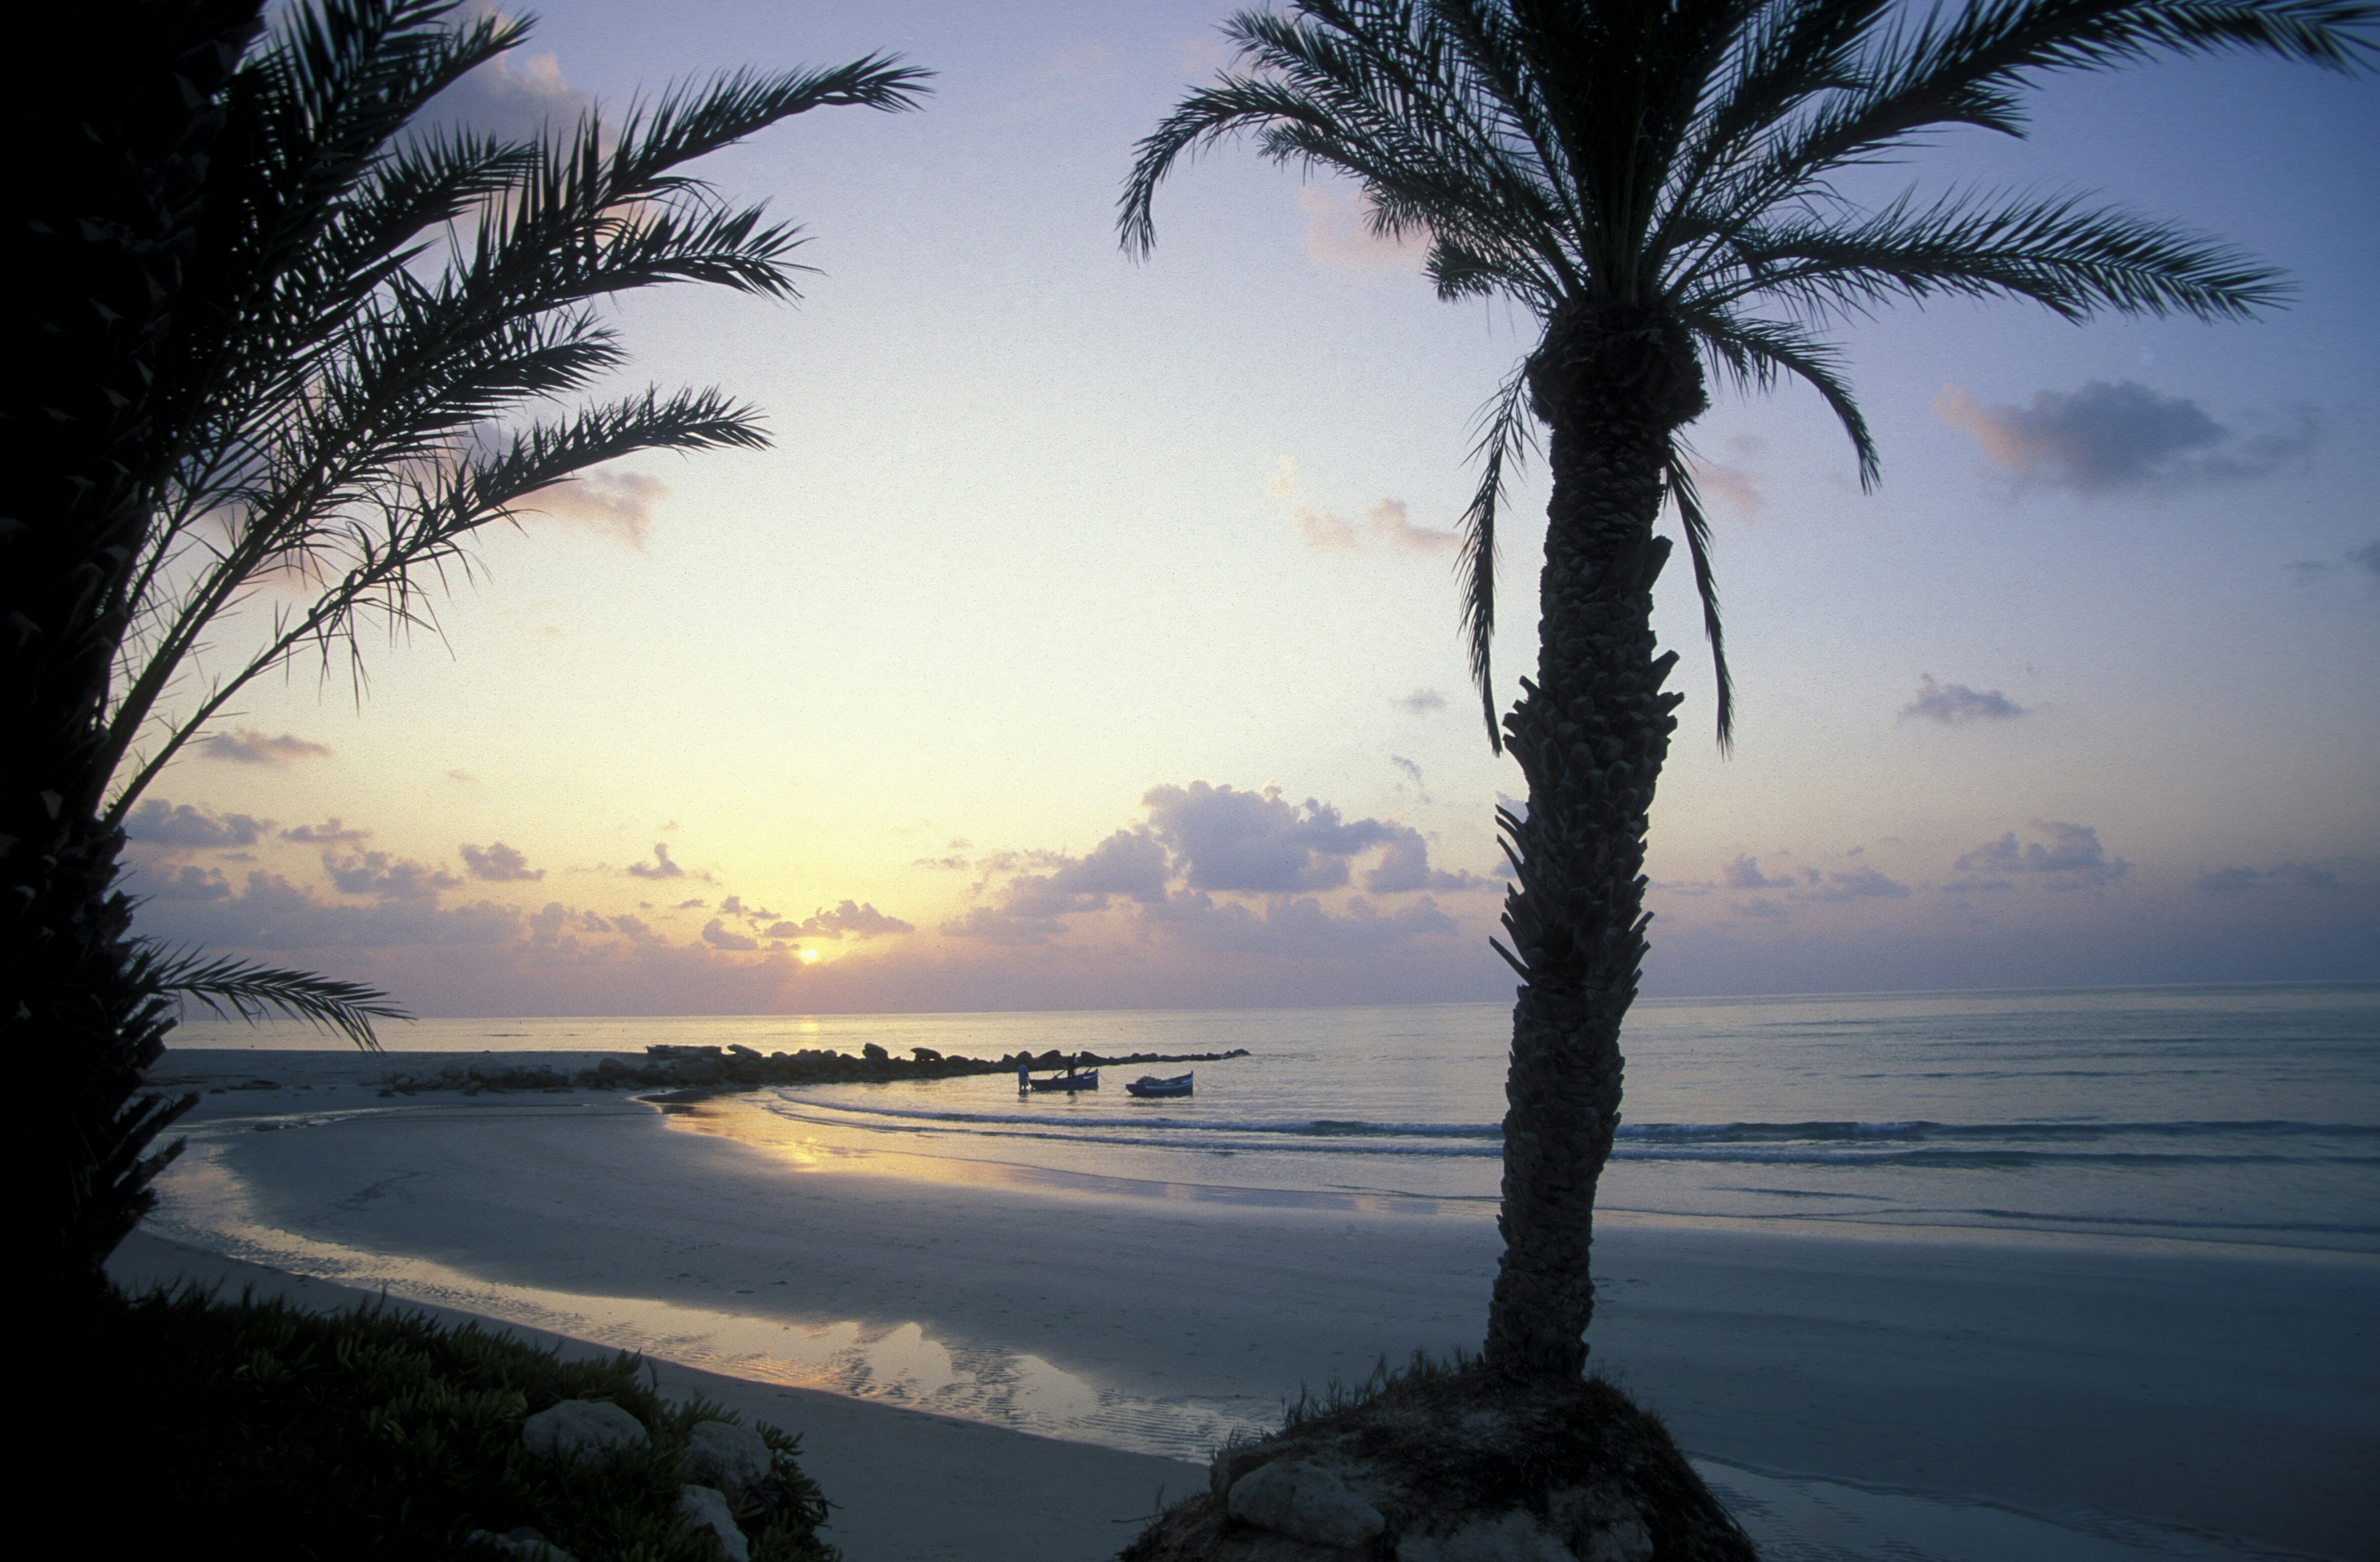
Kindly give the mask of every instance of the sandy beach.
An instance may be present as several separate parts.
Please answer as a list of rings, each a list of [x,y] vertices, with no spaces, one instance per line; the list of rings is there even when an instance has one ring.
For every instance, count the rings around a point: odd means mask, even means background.
[[[1161,1484],[1176,1494],[1203,1478],[1195,1459],[1235,1427],[1264,1424],[1303,1385],[1361,1379],[1379,1359],[1474,1345],[1498,1248],[1492,1221],[1475,1208],[1361,1197],[1269,1202],[1169,1185],[1024,1178],[996,1165],[808,1144],[731,1095],[669,1116],[625,1092],[381,1096],[393,1060],[337,1054],[175,1053],[164,1072],[208,1090],[158,1214],[118,1260],[127,1282],[303,1275],[653,1357],[669,1386],[699,1390],[806,1434],[806,1462],[841,1507],[832,1534],[853,1558],[1104,1556],[1124,1542]],[[2036,1239],[1612,1216],[1599,1239],[1595,1364],[1656,1409],[1774,1557],[2378,1556],[2367,1517],[2380,1464],[2380,1263],[2365,1256],[2199,1243]]]

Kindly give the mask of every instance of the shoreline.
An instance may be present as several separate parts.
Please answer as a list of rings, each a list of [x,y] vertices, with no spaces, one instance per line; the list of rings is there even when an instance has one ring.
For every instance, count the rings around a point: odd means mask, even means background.
[[[379,1101],[358,1076],[387,1062],[347,1056],[310,1092],[211,1094],[188,1124],[195,1154],[171,1175],[154,1232],[298,1266],[358,1265],[350,1277],[568,1334],[737,1372],[755,1369],[890,1402],[1155,1454],[1196,1452],[1228,1424],[1269,1422],[1299,1387],[1361,1379],[1379,1357],[1474,1346],[1497,1250],[1490,1214],[1227,1206],[970,1183],[964,1162],[890,1177],[856,1160],[805,1163],[677,1124],[622,1092]],[[1713,1477],[1790,1524],[1843,1527],[1869,1509],[1912,1533],[1958,1512],[2058,1516],[2061,1551],[2010,1539],[2000,1556],[2367,1556],[2368,1469],[2380,1467],[2380,1260],[2333,1251],[2074,1237],[2009,1240],[1961,1228],[1740,1229],[1614,1214],[1600,1224],[1595,1361],[1659,1412]],[[2164,1547],[2107,1549],[2107,1525],[2147,1525]],[[2244,1537],[2242,1545],[2191,1550],[2188,1533]]]

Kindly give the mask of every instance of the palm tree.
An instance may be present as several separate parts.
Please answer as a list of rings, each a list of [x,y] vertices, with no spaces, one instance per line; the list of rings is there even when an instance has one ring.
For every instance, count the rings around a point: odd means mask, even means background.
[[[79,703],[44,738],[58,748],[42,806],[91,842],[91,873],[48,915],[77,923],[96,969],[52,982],[54,1003],[1,1019],[16,1041],[46,1053],[99,1045],[57,1017],[112,982],[107,1027],[119,1057],[58,1145],[57,1272],[83,1284],[148,1205],[147,1185],[178,1146],[149,1155],[155,1135],[192,1103],[133,1098],[182,996],[249,1016],[275,1007],[373,1044],[371,1019],[395,1014],[383,995],[346,982],[146,946],[127,935],[130,904],[114,885],[125,815],[164,767],[252,680],[309,653],[343,659],[361,689],[360,627],[434,623],[425,587],[469,566],[472,536],[590,467],[636,452],[765,445],[756,410],[710,389],[571,402],[625,356],[597,307],[608,295],[686,281],[792,299],[800,233],[723,200],[684,165],[789,116],[823,105],[913,106],[927,73],[879,55],[825,70],[733,74],[607,121],[598,115],[519,140],[417,125],[433,97],[522,41],[527,25],[492,14],[459,20],[454,0],[319,0],[289,12],[223,86],[212,159],[184,226],[170,328],[151,335],[142,375],[145,446],[118,505],[129,517],[103,541],[72,535],[38,513],[28,534],[63,549],[60,568],[98,601],[72,692]],[[9,929],[9,980],[41,968],[40,925]],[[294,580],[311,589],[297,606],[272,605]]]
[[[1466,515],[1463,622],[1492,744],[1510,747],[1528,781],[1526,816],[1498,815],[1515,873],[1497,948],[1520,974],[1507,1089],[1500,1262],[1484,1351],[1489,1365],[1522,1382],[1575,1381],[1585,1361],[1593,1197],[1620,1118],[1622,1027],[1646,948],[1642,866],[1647,816],[1682,694],[1662,690],[1676,653],[1657,653],[1649,610],[1671,543],[1654,530],[1666,502],[1677,505],[1718,672],[1718,740],[1729,744],[1732,714],[1706,526],[1681,433],[1706,409],[1710,379],[1750,392],[1792,378],[1816,389],[1850,435],[1864,485],[1876,479],[1877,453],[1822,328],[1894,299],[2013,296],[2079,321],[2099,312],[2236,319],[2279,298],[2274,274],[2222,245],[2077,198],[1962,194],[1863,207],[1840,189],[1840,175],[1892,158],[1952,125],[2023,134],[2022,92],[2046,76],[2176,54],[2260,52],[2342,70],[2369,62],[2374,6],[2356,0],[1977,0],[1955,10],[1912,10],[1880,0],[1294,0],[1282,11],[1242,11],[1224,25],[1241,63],[1187,97],[1140,146],[1119,220],[1127,250],[1148,251],[1154,190],[1182,155],[1245,131],[1270,161],[1360,180],[1378,235],[1427,238],[1428,273],[1442,299],[1501,297],[1525,306],[1542,328],[1536,345],[1483,412],[1479,482]],[[1542,424],[1551,481],[1536,678],[1498,731],[1490,668],[1497,519],[1505,477]]]
[[[36,1308],[78,1296],[92,1267],[86,1255],[120,1239],[148,1170],[140,1164],[162,1105],[131,1098],[161,1048],[160,995],[141,979],[126,899],[113,890],[121,836],[67,802],[93,766],[111,662],[126,624],[123,580],[144,525],[145,485],[160,466],[163,445],[150,409],[157,347],[170,327],[220,114],[215,99],[255,27],[261,0],[191,0],[179,4],[91,4],[54,16],[11,94],[11,138],[19,153],[9,226],[20,304],[9,312],[9,384],[0,420],[13,494],[0,541],[0,1050],[35,1109],[20,1126],[30,1177],[30,1263]]]

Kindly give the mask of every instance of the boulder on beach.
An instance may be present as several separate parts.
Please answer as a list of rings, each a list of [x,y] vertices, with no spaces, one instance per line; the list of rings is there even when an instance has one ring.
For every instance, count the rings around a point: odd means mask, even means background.
[[[552,1544],[540,1531],[530,1526],[521,1526],[501,1534],[485,1529],[473,1530],[465,1536],[467,1544],[487,1548],[519,1562],[577,1562],[573,1555]]]
[[[605,1461],[623,1450],[643,1447],[649,1439],[646,1428],[629,1412],[607,1401],[565,1400],[527,1418],[523,1424],[523,1442],[539,1458],[565,1461],[585,1457]]]
[[[732,1562],[749,1562],[749,1544],[737,1524],[724,1494],[711,1487],[688,1483],[680,1489],[680,1509],[692,1528],[710,1536],[716,1544],[719,1551]]]
[[[685,1462],[686,1472],[699,1483],[721,1490],[738,1507],[775,1477],[775,1458],[758,1432],[724,1421],[710,1420],[697,1422],[688,1432]]]

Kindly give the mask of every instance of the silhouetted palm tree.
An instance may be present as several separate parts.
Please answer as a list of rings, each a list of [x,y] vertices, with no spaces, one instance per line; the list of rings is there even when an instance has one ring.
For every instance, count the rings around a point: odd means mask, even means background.
[[[283,15],[266,43],[228,76],[258,7],[187,6],[177,26],[212,25],[212,79],[165,50],[126,94],[144,114],[159,93],[219,130],[201,181],[165,129],[137,123],[118,187],[99,184],[83,209],[70,188],[29,211],[57,262],[40,305],[57,318],[59,395],[89,428],[84,405],[139,408],[137,449],[82,440],[6,534],[11,585],[40,600],[10,653],[39,677],[10,716],[31,739],[6,776],[7,818],[52,820],[51,836],[4,843],[19,896],[6,934],[7,1052],[53,1058],[89,1080],[42,1170],[57,1178],[52,1268],[64,1286],[84,1285],[149,1204],[148,1183],[172,1154],[148,1146],[193,1100],[134,1099],[182,995],[252,1016],[269,1005],[372,1043],[370,1019],[396,1012],[372,990],[298,972],[153,949],[128,936],[129,902],[114,885],[126,812],[175,754],[253,678],[310,650],[356,657],[358,622],[376,616],[393,629],[425,619],[428,580],[468,567],[470,536],[547,487],[635,451],[764,445],[755,411],[714,391],[656,392],[552,411],[625,357],[596,307],[608,295],[684,280],[791,298],[798,232],[724,201],[683,165],[791,116],[822,105],[912,106],[926,73],[877,55],[829,70],[731,75],[607,123],[595,115],[520,140],[415,125],[436,95],[520,42],[526,26],[492,14],[458,21],[453,0],[318,0]],[[109,232],[115,205],[155,204],[161,177],[177,193],[129,260],[78,292],[72,268],[107,245],[55,235]],[[135,357],[77,358],[94,317],[140,348]],[[155,3],[99,11],[138,36],[177,7]],[[12,441],[40,443],[39,397],[8,419]],[[73,875],[43,866],[46,841],[76,842]],[[313,589],[295,608],[259,604],[295,580]],[[254,636],[217,666],[207,649]]]
[[[1706,409],[1707,376],[1755,390],[1790,376],[1816,389],[1850,433],[1864,484],[1876,478],[1876,452],[1821,327],[1894,299],[2013,295],[2078,320],[2098,311],[2237,317],[2278,296],[2271,273],[2216,243],[2076,199],[1962,194],[1861,207],[1837,182],[1957,124],[2022,134],[2022,92],[2050,72],[2107,67],[2165,53],[2263,52],[2342,69],[2369,59],[2372,6],[2345,0],[1989,0],[1930,12],[1877,0],[1296,0],[1227,22],[1242,65],[1192,93],[1140,147],[1120,216],[1127,249],[1149,249],[1153,191],[1183,153],[1246,130],[1266,158],[1361,180],[1379,235],[1427,238],[1429,275],[1444,299],[1503,296],[1534,312],[1543,335],[1483,415],[1480,482],[1466,516],[1464,629],[1493,743],[1499,742],[1489,667],[1497,510],[1506,472],[1536,422],[1546,429],[1551,479],[1536,676],[1502,726],[1528,783],[1527,815],[1498,814],[1517,876],[1502,914],[1520,978],[1507,1092],[1500,1263],[1485,1348],[1490,1363],[1520,1379],[1572,1379],[1584,1369],[1594,1193],[1620,1117],[1621,1020],[1635,994],[1645,944],[1643,836],[1681,695],[1661,690],[1676,653],[1657,654],[1649,609],[1670,543],[1653,530],[1666,499],[1677,502],[1717,665],[1718,741],[1728,744],[1732,713],[1706,525],[1679,433]]]
[[[93,1276],[91,1252],[111,1249],[140,1214],[143,1152],[168,1109],[133,1096],[162,1047],[165,1002],[144,976],[128,932],[130,906],[114,888],[121,833],[97,820],[84,790],[99,753],[110,667],[129,616],[124,587],[146,521],[146,494],[166,448],[150,409],[156,355],[180,293],[210,149],[222,125],[215,99],[254,30],[261,0],[120,1],[67,7],[48,18],[22,58],[7,106],[15,159],[8,230],[16,300],[8,313],[7,384],[0,421],[11,494],[0,530],[0,1054],[31,1109],[16,1127],[30,1176],[19,1179],[34,1309],[69,1306]]]

